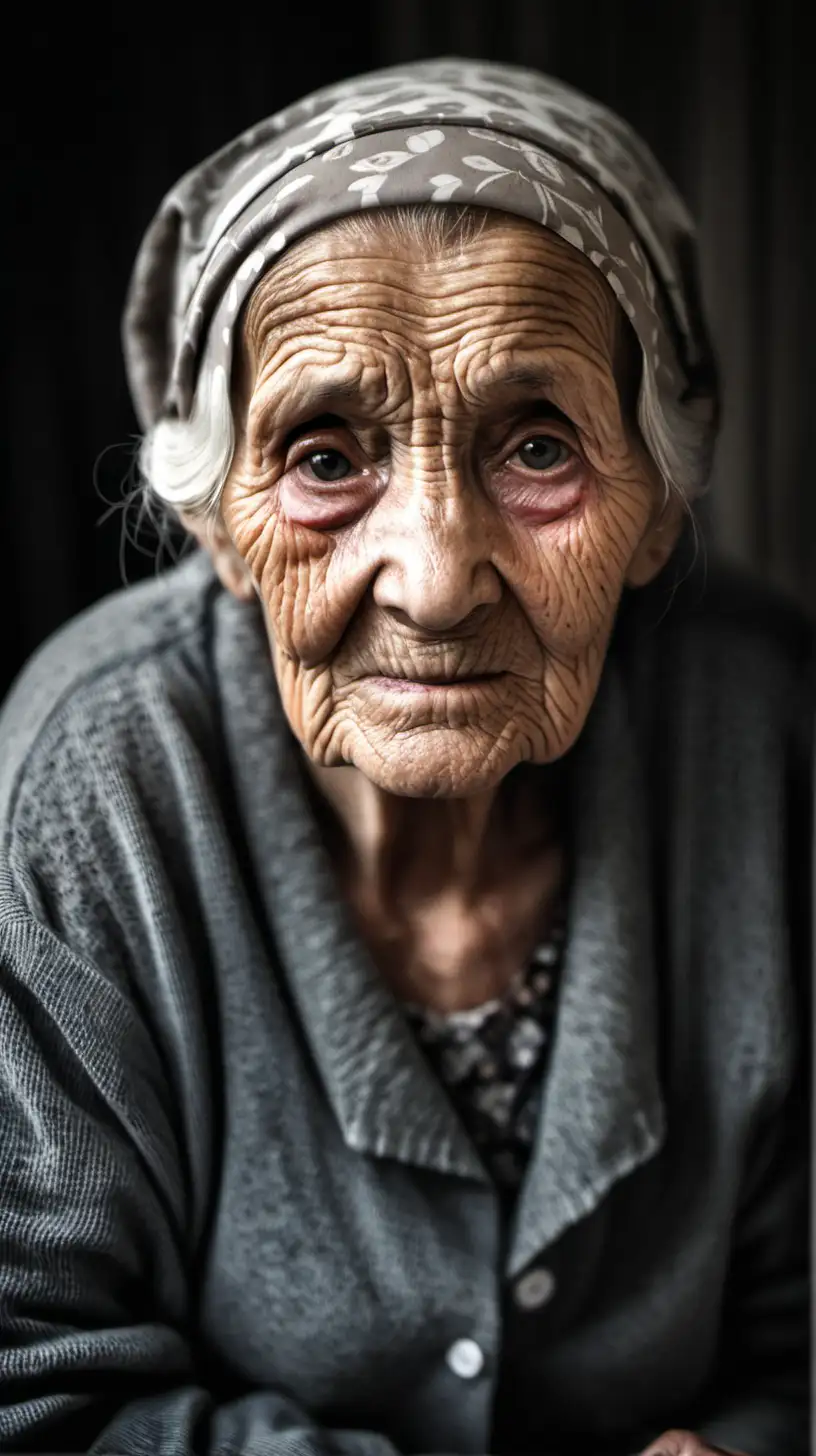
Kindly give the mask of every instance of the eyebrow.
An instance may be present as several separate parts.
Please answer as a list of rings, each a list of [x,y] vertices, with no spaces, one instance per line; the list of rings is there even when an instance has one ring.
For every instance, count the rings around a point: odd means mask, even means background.
[[[332,412],[331,406],[345,402],[360,400],[359,380],[351,379],[345,381],[339,380],[327,384],[310,387],[305,391],[305,403],[308,407],[309,418]]]
[[[346,380],[337,380],[324,384],[309,385],[304,391],[302,408],[297,409],[297,423],[293,428],[301,430],[310,422],[323,416],[334,413],[334,407],[345,402],[359,401],[360,395],[359,382],[356,378]],[[282,395],[275,394],[265,399],[260,407],[259,420],[264,427],[270,419],[274,421],[281,409],[286,410],[287,394],[285,390]]]
[[[527,366],[512,366],[500,373],[492,374],[485,387],[488,392],[497,392],[513,388],[521,389],[535,393],[547,394],[553,387],[556,381],[555,375],[549,369]]]
[[[568,419],[550,397],[558,375],[544,366],[539,367],[511,365],[503,371],[490,374],[479,391],[487,405],[490,396],[506,395],[510,391],[522,391],[537,403],[545,404],[569,423]],[[308,387],[304,392],[303,406],[297,412],[297,422],[290,427],[287,437],[287,441],[308,427],[337,413],[338,407],[350,403],[360,403],[362,394],[359,377],[337,380]],[[276,411],[271,403],[262,410],[264,418]]]

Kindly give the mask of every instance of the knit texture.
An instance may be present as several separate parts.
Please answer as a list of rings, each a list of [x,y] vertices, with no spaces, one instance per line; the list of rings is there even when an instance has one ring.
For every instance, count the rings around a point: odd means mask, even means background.
[[[625,601],[597,701],[568,765],[575,854],[555,1032],[534,1146],[510,1224],[502,1222],[497,1194],[447,1095],[366,953],[339,897],[280,706],[257,611],[227,597],[200,555],[172,572],[102,603],[57,636],[32,660],[0,717],[0,1449],[191,1456],[394,1456],[394,1452],[627,1454],[671,1425],[690,1425],[756,1456],[804,1456],[808,1449],[807,1099],[811,638],[794,612],[732,578],[664,582]],[[549,1271],[547,1300],[525,1298],[532,1270]],[[480,1367],[462,1375],[461,1339],[479,1346]]]

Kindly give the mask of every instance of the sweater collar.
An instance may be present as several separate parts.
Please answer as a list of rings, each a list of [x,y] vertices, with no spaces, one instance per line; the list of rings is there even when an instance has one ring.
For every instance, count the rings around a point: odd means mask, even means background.
[[[534,1148],[517,1208],[509,1255],[509,1273],[514,1276],[544,1247],[596,1207],[612,1186],[659,1150],[665,1135],[665,1118],[658,1073],[658,1025],[652,905],[643,778],[623,678],[614,656],[610,655],[592,712],[573,754],[570,809],[573,840],[573,878],[553,1044]]]
[[[430,1068],[394,997],[377,972],[342,902],[304,786],[298,749],[283,715],[260,614],[222,593],[215,600],[214,661],[236,799],[281,971],[287,980],[302,1028],[345,1143],[359,1152],[485,1183],[488,1177],[445,1092]],[[560,984],[556,1027],[535,1146],[517,1208],[509,1255],[511,1275],[598,1204],[614,1183],[652,1155],[662,1143],[664,1120],[657,1074],[654,970],[642,786],[622,681],[611,658],[587,724],[571,756],[573,865],[568,938]]]

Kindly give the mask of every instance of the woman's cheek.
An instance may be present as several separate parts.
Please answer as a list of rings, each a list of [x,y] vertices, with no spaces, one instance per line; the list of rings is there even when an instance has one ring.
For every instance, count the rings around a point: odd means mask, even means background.
[[[347,532],[340,537],[296,526],[279,513],[264,543],[265,559],[259,583],[269,629],[282,652],[308,670],[313,670],[329,659],[339,643],[362,599],[370,576],[369,555],[365,548],[365,530]]]
[[[514,562],[503,567],[505,578],[516,582],[516,594],[544,649],[564,661],[577,659],[600,640],[605,640],[614,610],[614,590],[601,554],[595,550],[591,532],[584,518],[576,516],[545,529],[524,530],[524,538]]]
[[[308,639],[320,627],[315,605],[325,600],[325,581],[332,548],[331,538],[303,528],[288,520],[282,511],[276,493],[269,491],[254,503],[252,514],[245,513],[241,522],[230,527],[232,536],[252,575],[265,610],[268,626],[282,650],[288,655],[300,657],[308,650]]]
[[[653,494],[648,482],[639,480],[610,481],[588,516],[585,547],[586,568],[598,582],[599,591],[612,608],[616,609],[634,556],[650,525],[653,509]]]
[[[630,499],[622,500],[609,479],[575,458],[562,469],[546,472],[539,481],[516,471],[506,471],[495,484],[506,519],[512,521],[512,534],[519,549],[514,571],[527,612],[544,644],[565,659],[578,657],[606,640],[621,591],[628,562],[641,530],[640,512]]]
[[[310,670],[329,657],[346,629],[366,589],[369,577],[368,506],[377,502],[378,491],[357,480],[352,488],[342,489],[342,482],[311,489],[293,471],[282,477],[275,489],[275,507],[264,533],[262,548],[265,558],[259,586],[276,639],[283,650]]]
[[[263,605],[268,629],[278,647],[288,659],[314,659],[319,649],[314,645],[328,635],[323,619],[327,603],[326,580],[334,538],[295,520],[287,513],[284,487],[286,478],[260,480],[257,474],[246,480],[235,476],[225,490],[222,507],[225,523],[236,547],[249,568]]]

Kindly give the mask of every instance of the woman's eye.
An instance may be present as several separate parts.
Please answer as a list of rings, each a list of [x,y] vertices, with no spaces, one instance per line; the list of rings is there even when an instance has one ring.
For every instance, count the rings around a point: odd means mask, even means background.
[[[348,459],[340,451],[333,449],[324,449],[310,453],[305,459],[304,463],[308,465],[310,471],[314,478],[322,482],[331,482],[343,479],[352,472],[352,466]]]
[[[570,453],[568,447],[559,439],[545,435],[535,435],[525,440],[515,453],[519,460],[528,468],[540,471],[546,471],[564,463]]]

